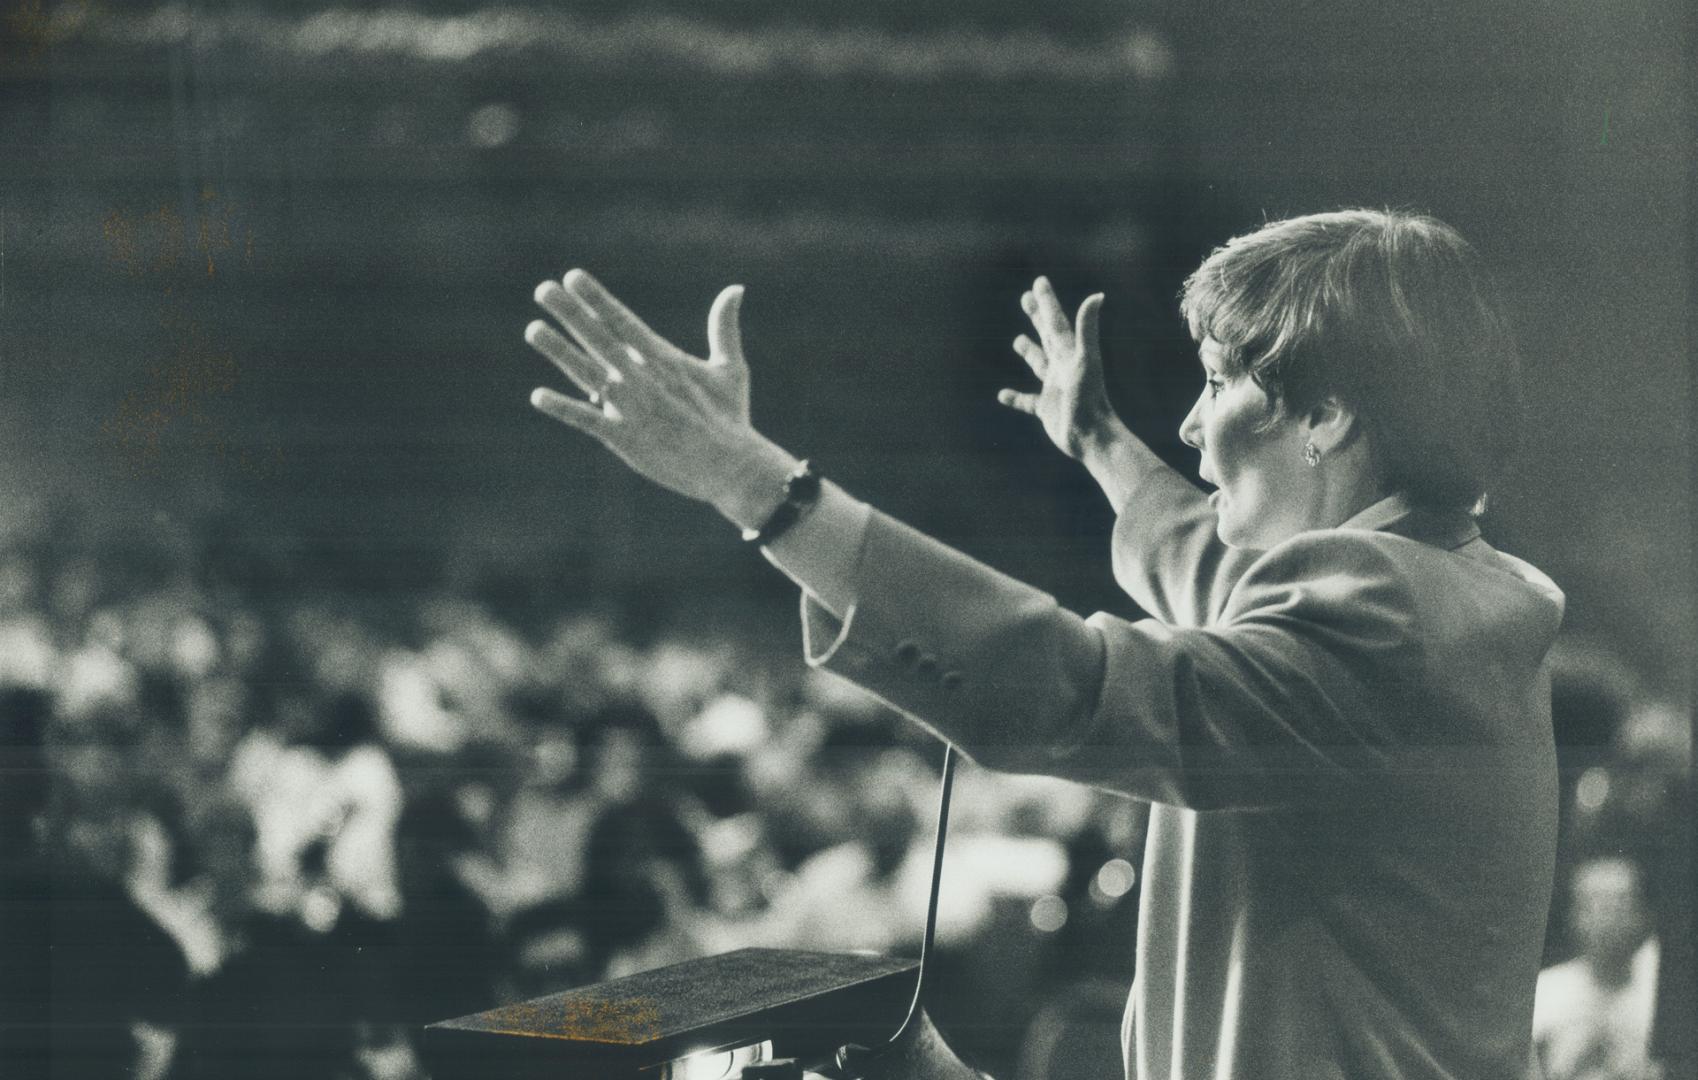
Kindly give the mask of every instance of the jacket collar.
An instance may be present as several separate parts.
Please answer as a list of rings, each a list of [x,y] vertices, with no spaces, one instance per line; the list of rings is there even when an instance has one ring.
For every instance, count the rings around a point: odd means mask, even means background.
[[[1479,537],[1480,530],[1474,518],[1462,512],[1429,509],[1414,505],[1404,494],[1394,494],[1371,505],[1341,524],[1339,528],[1388,532],[1421,542],[1453,550]]]

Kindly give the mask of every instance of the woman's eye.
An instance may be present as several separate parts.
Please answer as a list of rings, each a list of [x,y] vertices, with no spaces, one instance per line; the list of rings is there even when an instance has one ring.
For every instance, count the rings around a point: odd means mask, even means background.
[[[1224,381],[1216,379],[1209,379],[1207,382],[1208,392],[1211,397],[1216,396],[1224,386]]]

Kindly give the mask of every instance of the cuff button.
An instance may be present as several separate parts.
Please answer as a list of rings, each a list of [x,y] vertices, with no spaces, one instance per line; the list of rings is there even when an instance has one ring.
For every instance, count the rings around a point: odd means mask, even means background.
[[[914,671],[919,675],[927,679],[937,679],[940,668],[939,662],[935,657],[928,654],[920,657],[914,665]]]
[[[948,691],[955,691],[960,689],[964,681],[964,675],[958,671],[952,670],[943,673],[939,680],[942,688]]]
[[[904,665],[913,668],[920,657],[920,649],[917,643],[912,641],[904,641],[897,645],[894,651],[895,658]]]

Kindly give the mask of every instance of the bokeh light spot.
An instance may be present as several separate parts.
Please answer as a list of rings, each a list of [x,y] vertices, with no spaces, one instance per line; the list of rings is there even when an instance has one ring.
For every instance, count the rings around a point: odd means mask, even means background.
[[[1093,880],[1093,888],[1105,897],[1111,899],[1117,899],[1127,894],[1136,882],[1136,871],[1129,861],[1116,857],[1104,863],[1099,869]]]
[[[1041,897],[1033,903],[1029,915],[1032,925],[1038,930],[1045,933],[1052,933],[1060,930],[1066,923],[1068,916],[1067,904],[1058,896],[1052,894]]]
[[[1600,809],[1608,797],[1610,789],[1610,780],[1607,770],[1602,767],[1595,766],[1585,770],[1577,784],[1576,799],[1579,806],[1585,811],[1594,812]]]
[[[491,103],[476,109],[469,118],[467,124],[467,138],[473,145],[487,149],[497,148],[512,141],[519,129],[519,115],[513,107],[500,103]]]

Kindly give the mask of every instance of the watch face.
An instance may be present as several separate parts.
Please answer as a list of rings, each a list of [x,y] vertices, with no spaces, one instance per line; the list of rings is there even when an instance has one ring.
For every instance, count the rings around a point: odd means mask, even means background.
[[[785,485],[785,495],[788,502],[803,504],[811,502],[818,496],[821,484],[820,476],[813,471],[810,463],[805,459],[787,479]]]
[[[821,479],[812,470],[809,462],[804,459],[786,479],[783,491],[783,500],[773,511],[765,523],[759,528],[743,530],[742,537],[745,541],[765,545],[784,533],[816,502],[821,490]]]

